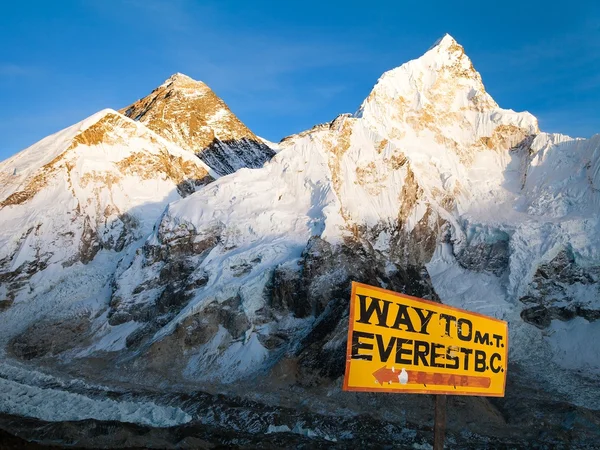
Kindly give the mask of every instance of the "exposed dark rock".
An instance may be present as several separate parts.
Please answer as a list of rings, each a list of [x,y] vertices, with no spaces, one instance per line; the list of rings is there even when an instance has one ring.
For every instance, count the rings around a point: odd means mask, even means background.
[[[291,311],[296,317],[319,316],[326,308],[330,301],[338,297],[350,298],[349,287],[352,280],[380,286],[393,290],[423,297],[437,299],[424,267],[389,265],[385,257],[367,244],[349,239],[344,245],[334,246],[316,235],[309,240],[297,268],[287,264],[275,268],[270,286],[270,305],[280,311]]]
[[[218,174],[222,176],[233,173],[241,168],[260,168],[275,155],[275,152],[262,142],[244,137],[236,140],[228,140],[222,141],[216,138],[204,149],[197,153],[198,157]]]
[[[11,307],[19,292],[24,290],[29,289],[29,278],[40,271],[42,271],[48,267],[48,263],[52,257],[52,253],[45,253],[38,251],[34,260],[25,262],[15,269],[11,271],[11,266],[15,255],[9,255],[0,260],[0,291],[0,312]],[[32,227],[19,238],[17,248],[20,247],[31,233],[37,233],[40,226]]]
[[[176,288],[172,285],[168,285],[157,300],[155,306],[157,311],[162,314],[171,312],[174,313],[178,312],[184,306],[188,303],[191,298],[190,293]]]
[[[194,268],[193,263],[186,259],[169,260],[162,268],[159,275],[159,283],[175,282],[184,280],[193,272]]]
[[[86,216],[83,224],[83,230],[79,247],[79,259],[85,264],[90,262],[101,248],[95,229],[92,226],[89,216]]]
[[[582,317],[590,322],[600,319],[600,302],[596,299],[600,298],[600,267],[582,267],[576,263],[575,256],[568,246],[549,262],[540,264],[533,278],[527,295],[521,297],[520,301],[529,306],[521,312],[521,316],[525,321],[541,328],[549,327],[553,319],[565,321],[578,317]]]
[[[288,347],[290,343],[290,336],[284,333],[272,333],[268,334],[258,334],[258,339],[261,344],[268,350],[273,350]]]
[[[135,319],[131,314],[125,311],[111,311],[109,314],[108,321],[111,326],[117,326],[133,320]]]
[[[509,258],[509,244],[508,240],[499,240],[492,243],[479,243],[463,247],[455,256],[458,263],[466,269],[477,271],[487,271],[499,276],[508,268]]]
[[[13,301],[14,300],[7,299],[3,299],[5,300],[0,300],[0,312],[1,312],[7,309],[12,305]]]
[[[35,323],[22,333],[18,335],[9,342],[8,347],[13,355],[23,359],[28,360],[49,356],[55,356],[73,347],[84,340],[89,335],[91,322],[88,316],[77,316],[69,319],[62,320],[57,322],[49,321],[43,321]]]
[[[192,194],[199,188],[208,184],[214,180],[211,176],[207,174],[206,176],[198,179],[186,179],[177,184],[177,191],[182,198],[184,198]]]
[[[203,344],[212,338],[218,329],[219,325],[223,326],[229,333],[233,339],[239,339],[250,327],[250,323],[246,315],[241,306],[241,301],[239,297],[235,297],[220,303],[212,303],[203,309],[201,313],[190,317],[179,326],[184,332],[184,338],[186,345],[191,347]]]
[[[130,244],[134,239],[136,230],[139,228],[139,223],[138,219],[131,215],[126,213],[119,215],[119,220],[121,228],[121,232],[115,243],[112,242],[104,244],[104,247],[113,249],[118,252],[122,251],[126,245]]]
[[[306,317],[311,314],[311,310],[310,306],[306,300],[306,294],[302,278],[302,270],[300,266],[290,267],[287,265],[282,265],[274,269],[270,287],[271,292],[269,306],[276,311],[282,312],[289,311],[296,317]]]
[[[600,268],[589,268],[585,269],[579,266],[575,260],[575,256],[569,246],[557,254],[557,256],[548,263],[539,265],[534,281],[535,287],[543,293],[548,293],[548,289],[552,289],[542,280],[552,279],[558,283],[562,283],[570,285],[577,283],[586,284],[596,283],[599,278]]]
[[[217,317],[217,322],[225,328],[229,332],[233,339],[236,339],[242,336],[250,327],[250,323],[242,307],[241,299],[238,297],[233,297],[219,304],[213,303],[204,310],[208,315],[213,314]]]
[[[144,264],[148,266],[157,262],[166,261],[180,257],[202,254],[209,251],[217,245],[220,241],[220,234],[222,230],[222,226],[217,226],[211,230],[207,230],[203,236],[199,236],[193,228],[184,224],[173,230],[161,223],[158,232],[159,245],[147,244],[143,247],[145,259]]]
[[[155,333],[159,329],[155,323],[151,322],[142,326],[127,336],[126,341],[126,347],[131,349],[140,347],[145,341]]]
[[[299,357],[300,383],[306,385],[310,385],[316,380],[315,373],[331,380],[338,378],[344,374],[346,357],[344,350],[346,343],[349,303],[348,298],[338,298],[333,299],[329,304],[307,336],[301,341],[297,353]]]
[[[219,324],[211,315],[200,314],[198,315],[190,316],[178,325],[176,333],[181,339],[181,336],[186,347],[192,348],[206,343],[217,333]]]
[[[294,353],[299,359],[299,368],[303,383],[319,382],[314,374],[331,379],[335,379],[343,374],[345,366],[345,352],[351,280],[379,286],[416,296],[438,300],[429,280],[426,270],[422,267],[390,265],[384,257],[367,244],[348,239],[345,244],[334,246],[319,237],[312,237],[305,248],[298,269],[289,265],[278,267],[274,272],[270,287],[270,303],[280,313],[287,311],[298,317],[315,316],[316,320],[310,331],[295,347]]]
[[[196,271],[196,268],[208,254],[219,242],[219,235],[210,235],[203,239],[199,239],[194,230],[183,226],[178,228],[176,233],[169,235],[164,233],[159,235],[163,241],[158,245],[147,243],[143,248],[143,268],[148,268],[150,276],[132,290],[134,298],[124,302],[120,295],[116,283],[113,289],[108,317],[110,325],[116,325],[133,320],[144,322],[150,322],[158,317],[167,315],[172,318],[190,301],[194,294],[194,290],[203,286],[208,282],[209,275],[202,271]]]
[[[540,305],[534,307],[523,310],[520,315],[523,320],[534,325],[539,328],[544,329],[551,325],[552,318],[550,311],[542,306]]]
[[[187,290],[193,290],[204,286],[208,283],[210,276],[205,272],[201,271],[196,273],[190,278],[189,278],[185,288]]]
[[[244,263],[239,264],[231,266],[230,267],[233,273],[234,278],[235,277],[240,277],[249,273],[252,269],[252,265],[244,262]]]
[[[0,312],[6,310],[13,304],[14,300],[14,292],[8,292],[3,299],[0,296]]]

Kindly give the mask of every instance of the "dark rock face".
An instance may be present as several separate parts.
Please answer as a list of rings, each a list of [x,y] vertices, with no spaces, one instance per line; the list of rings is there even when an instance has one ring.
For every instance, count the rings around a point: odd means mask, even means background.
[[[248,317],[239,294],[226,300],[209,301],[196,312],[177,325],[173,333],[164,339],[164,345],[155,344],[150,348],[151,360],[167,362],[181,352],[182,361],[186,351],[197,352],[223,329],[218,351],[211,343],[211,358],[219,358],[229,344],[246,339],[253,333],[270,356],[263,362],[264,369],[278,361],[295,360],[295,375],[307,383],[331,381],[343,374],[351,280],[363,282],[421,297],[438,300],[424,266],[392,264],[384,254],[373,249],[365,240],[348,238],[344,244],[334,245],[316,236],[310,239],[299,262],[275,267],[263,293],[266,305]],[[202,295],[202,289],[212,275],[197,268],[205,257],[220,242],[219,229],[200,239],[194,230],[179,226],[176,234],[162,236],[159,229],[159,244],[147,244],[143,249],[143,265],[153,277],[141,277],[144,281],[132,291],[133,298],[153,294],[156,300],[122,304],[121,292],[118,288],[112,298],[109,320],[112,325],[132,320],[145,323],[127,338],[127,348],[137,349],[178,313],[193,298]],[[234,277],[243,275],[252,270],[253,265],[261,262],[257,259],[230,268]],[[280,328],[277,322],[289,317],[308,320],[296,326]],[[168,346],[174,354],[165,354],[163,349]]]
[[[85,264],[89,263],[95,256],[101,247],[97,239],[96,233],[91,224],[89,216],[84,217],[83,230],[79,247],[79,253],[81,261]]]
[[[277,311],[288,311],[297,317],[308,317],[311,313],[310,305],[306,301],[306,293],[301,274],[301,261],[296,268],[292,268],[286,265],[276,267],[273,272],[270,289],[271,289],[270,303],[270,307]]]
[[[481,238],[476,227],[475,231],[468,232],[467,243],[454,253],[457,261],[464,269],[481,272],[490,272],[497,276],[501,276],[508,268],[509,263],[510,251],[509,245],[510,237],[507,233],[499,230],[493,230],[493,232],[481,233],[484,236],[493,236]]]
[[[160,323],[166,323],[180,311],[191,300],[194,290],[203,286],[208,282],[209,275],[195,269],[219,242],[219,229],[212,230],[204,239],[199,239],[193,229],[182,227],[175,233],[166,234],[163,230],[159,229],[157,244],[148,243],[142,248],[143,258],[143,270],[147,271],[147,275],[141,283],[135,287],[131,293],[121,293],[117,284],[110,303],[109,321],[112,326],[135,320],[139,322],[153,322],[152,330],[156,330]],[[150,300],[137,301],[146,298]],[[124,295],[131,297],[124,299]],[[132,338],[134,343],[138,340]]]
[[[113,220],[109,222],[100,218],[97,223],[93,223],[87,214],[83,219],[83,229],[79,246],[78,254],[64,265],[70,265],[78,261],[87,264],[93,260],[97,253],[101,250],[113,250],[117,252],[121,251],[127,246],[140,237],[139,223],[138,219],[130,214],[124,213]]]
[[[461,266],[468,270],[483,271],[487,271],[499,276],[507,269],[509,260],[509,247],[508,240],[500,240],[490,244],[481,243],[464,247],[455,257]]]
[[[34,274],[47,268],[49,262],[53,253],[39,252],[35,261],[28,261],[13,270],[11,268],[14,255],[8,256],[0,260],[0,312],[10,307],[13,303],[19,291],[28,288],[28,281]],[[27,239],[31,234],[35,235],[39,231],[40,225],[36,227],[31,227],[19,238],[17,247],[20,247]]]
[[[329,303],[329,299],[341,295],[348,299],[349,293],[350,281],[357,281],[379,286],[399,292],[431,299],[437,299],[429,280],[426,270],[421,266],[390,263],[384,255],[363,242],[349,239],[341,246],[335,247],[318,237],[313,237],[308,243],[304,253],[303,284],[307,289],[307,296],[315,316],[319,315]]]
[[[433,402],[431,396],[378,395],[367,393],[343,393],[337,388],[303,388],[303,400],[311,398],[318,403],[329,389],[341,409],[333,410],[324,402],[319,413],[304,407],[289,406],[242,398],[235,395],[210,394],[202,392],[176,393],[141,392],[136,394],[111,391],[100,394],[115,400],[142,400],[179,407],[192,417],[192,421],[184,425],[161,428],[111,421],[92,420],[52,422],[0,414],[0,429],[44,444],[70,448],[178,448],[202,449],[223,448],[237,449],[254,448],[354,449],[358,448],[373,449],[388,448],[392,445],[402,448],[418,448],[432,442],[433,428]],[[559,402],[550,402],[539,397],[535,389],[524,387],[509,377],[510,387],[505,398],[493,399],[449,396],[446,442],[445,449],[505,449],[510,448],[545,449],[596,449],[600,440],[600,416],[597,412]],[[24,443],[10,437],[9,442],[22,445],[13,448],[26,448]],[[8,437],[0,431],[0,438]]]
[[[72,317],[68,320],[62,320],[58,322],[43,321],[34,324],[24,333],[16,337],[10,341],[8,347],[13,355],[25,360],[29,360],[49,356],[55,356],[69,349],[86,338],[90,332],[90,327],[91,323],[89,317],[85,316]]]
[[[212,230],[207,230],[202,237],[199,237],[194,229],[183,225],[175,230],[173,230],[161,223],[158,232],[158,244],[146,244],[143,249],[145,260],[144,265],[148,266],[152,264],[204,253],[215,247],[220,241],[220,234],[223,227],[215,226]]]
[[[439,301],[432,287],[426,271],[423,267],[392,265],[386,264],[386,260],[381,254],[359,242],[348,240],[344,245],[334,246],[319,237],[312,237],[308,243],[304,252],[297,271],[293,271],[287,266],[275,269],[270,287],[270,304],[277,311],[290,313],[298,317],[312,316],[316,320],[310,331],[294,347],[293,355],[298,359],[298,369],[302,380],[314,380],[315,374],[330,379],[335,379],[343,374],[345,365],[344,349],[346,345],[351,280],[379,286],[412,295]]]
[[[185,346],[194,347],[208,342],[217,331],[219,326],[221,326],[226,329],[233,339],[240,339],[250,327],[250,322],[242,307],[241,300],[239,297],[234,297],[218,304],[213,302],[203,309],[202,314],[193,316],[184,321],[179,328],[183,330]]]
[[[600,286],[598,282],[600,278],[600,267],[582,267],[577,264],[574,253],[567,247],[550,261],[539,266],[533,278],[528,294],[519,299],[528,307],[522,311],[521,316],[525,321],[543,329],[548,327],[554,319],[565,321],[570,320],[576,317],[581,317],[591,322],[600,319]]]
[[[222,176],[233,173],[242,168],[260,168],[275,155],[275,152],[265,144],[256,140],[247,138],[242,138],[238,140],[228,140],[222,141],[215,138],[210,145],[197,154],[199,158],[219,175]]]

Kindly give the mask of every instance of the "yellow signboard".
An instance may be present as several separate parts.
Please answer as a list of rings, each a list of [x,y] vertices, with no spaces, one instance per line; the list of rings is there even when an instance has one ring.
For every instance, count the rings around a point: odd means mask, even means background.
[[[352,287],[344,390],[355,391],[493,396],[504,397],[508,355],[508,327],[504,321],[414,297],[359,283],[353,282]]]

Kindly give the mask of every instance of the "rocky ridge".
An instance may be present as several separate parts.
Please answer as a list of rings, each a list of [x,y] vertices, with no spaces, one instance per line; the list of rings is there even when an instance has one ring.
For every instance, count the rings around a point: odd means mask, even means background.
[[[273,151],[235,116],[224,102],[205,84],[179,73],[173,75],[147,96],[120,110],[124,115],[142,123],[158,134],[184,149],[194,152],[219,175],[230,174],[243,167],[254,168],[260,167],[274,155]]]
[[[198,389],[258,402],[267,416],[280,406],[304,401],[309,417],[345,411],[352,417],[389,410],[378,426],[406,427],[431,418],[415,415],[406,423],[406,411],[423,410],[420,399],[408,396],[397,409],[389,397],[341,393],[350,280],[358,280],[508,320],[510,329],[510,395],[499,401],[466,399],[463,408],[480,408],[480,417],[467,424],[457,422],[449,429],[459,447],[484,435],[488,445],[514,439],[515,445],[586,446],[597,442],[600,360],[587,343],[600,336],[596,278],[600,261],[598,235],[599,139],[579,140],[540,132],[534,116],[500,108],[487,93],[463,48],[447,35],[421,57],[383,75],[355,115],[345,115],[280,142],[278,155],[265,157],[255,170],[243,170],[216,180],[176,202],[162,204],[156,225],[118,257],[98,286],[99,296],[70,308],[45,318],[24,333],[14,328],[2,336],[11,355],[47,369],[84,377],[90,382],[131,386],[132,375],[139,380],[134,388]],[[209,141],[254,139],[232,124],[231,136],[207,131],[206,125],[190,126],[209,123],[215,108],[199,118],[192,109],[174,114],[187,89],[201,91],[193,100],[213,93],[179,74],[125,111],[139,128],[145,125],[178,144],[190,140],[184,147],[200,154],[214,178],[228,172],[197,150]],[[78,288],[61,281],[32,297],[41,305],[60,292],[77,292]],[[355,437],[337,426],[317,436],[342,443]],[[4,318],[15,318],[24,297],[5,308]],[[101,263],[99,251],[81,264],[91,268]],[[543,416],[551,430],[544,438],[538,419]],[[160,126],[159,111],[167,111],[167,123]],[[30,273],[48,273],[46,267],[37,266]],[[524,437],[523,422],[531,427]],[[294,423],[285,422],[293,435]],[[369,433],[355,430],[363,439]]]
[[[15,301],[27,303],[40,287],[39,282],[32,281],[47,268],[51,269],[45,277],[61,277],[60,270],[78,270],[73,266],[88,265],[101,250],[119,253],[148,234],[159,214],[168,202],[186,196],[213,180],[209,168],[195,157],[164,140],[150,131],[112,110],[105,110],[40,142],[2,163],[0,170],[3,175],[2,194],[0,204],[3,232],[1,238],[0,269],[3,297],[0,302],[5,309]]]

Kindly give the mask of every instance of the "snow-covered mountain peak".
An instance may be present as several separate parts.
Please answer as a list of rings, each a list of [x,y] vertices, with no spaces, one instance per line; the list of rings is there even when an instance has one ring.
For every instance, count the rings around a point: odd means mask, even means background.
[[[40,141],[10,158],[0,163],[0,208],[20,205],[29,201],[41,191],[52,185],[56,176],[65,170],[70,176],[76,173],[80,176],[113,171],[122,172],[149,172],[155,163],[156,154],[172,155],[170,164],[165,161],[165,166],[158,172],[173,171],[169,166],[173,164],[183,164],[194,179],[212,179],[209,168],[189,154],[156,134],[143,125],[134,121],[111,109],[104,109],[79,122]],[[113,167],[115,164],[126,164],[126,166]],[[180,174],[180,181],[186,177]],[[181,159],[182,153],[186,158]]]
[[[356,115],[364,120],[370,128],[382,137],[405,147],[427,136],[435,142],[431,147],[445,152],[449,149],[460,155],[463,163],[473,159],[473,154],[482,149],[508,149],[522,141],[525,137],[539,132],[537,121],[531,114],[501,109],[486,91],[481,78],[463,48],[449,35],[445,35],[423,55],[383,74]]]
[[[450,49],[456,46],[462,48],[458,43],[450,34],[446,33],[445,35],[440,38],[430,47],[428,51],[440,47],[438,48]]]
[[[191,388],[253,397],[252,415],[223,416],[222,423],[258,423],[252,418],[271,413],[256,401],[289,391],[282,405],[309,398],[309,407],[323,415],[323,404],[310,396],[328,389],[327,409],[346,410],[349,399],[336,393],[344,370],[350,281],[356,280],[506,320],[510,325],[510,359],[519,376],[514,379],[512,398],[539,396],[539,414],[550,412],[562,434],[573,412],[564,402],[597,408],[600,391],[587,375],[600,375],[600,361],[592,343],[600,340],[600,214],[600,134],[585,141],[539,131],[534,116],[500,108],[488,94],[463,48],[447,34],[420,57],[382,75],[357,115],[346,114],[280,141],[275,157],[269,143],[255,136],[208,86],[179,73],[172,76],[147,96],[120,112],[107,109],[45,139],[0,164],[0,355],[28,360],[22,371],[36,366],[86,378],[59,388],[100,396],[88,381],[115,384],[117,393],[140,387],[140,394]],[[29,415],[43,400],[57,396],[56,385],[12,369],[5,357],[0,364],[0,411]],[[196,420],[221,409],[220,403],[210,410],[184,400]],[[74,417],[85,419],[91,414],[88,401],[73,403]],[[31,381],[41,394],[29,395]],[[357,401],[356,414],[368,412]]]
[[[88,120],[84,121],[78,132],[73,138],[71,144],[67,150],[73,149],[80,145],[84,145],[91,146],[101,144],[112,144],[121,139],[132,137],[140,130],[140,126],[134,122],[115,111],[110,109],[105,109],[94,115]]]
[[[226,140],[238,140],[243,138],[258,139],[230,110],[223,100],[216,95],[206,84],[196,81],[185,75],[177,73],[172,76],[147,96],[122,109],[122,113],[135,120],[141,122],[154,131],[185,149],[198,153],[210,145],[215,139]]]
[[[119,253],[138,240],[145,238],[168,203],[180,199],[213,180],[208,167],[194,155],[157,135],[142,124],[134,121],[113,110],[106,109],[35,144],[0,164],[0,276],[4,282],[5,306],[27,298],[28,292],[25,288],[30,276],[51,266],[49,278],[61,276],[61,270],[79,263],[88,264],[102,251],[109,252],[104,256],[115,264]]]
[[[383,74],[370,94],[361,107],[360,114],[366,117],[380,113],[381,105],[393,103],[397,114],[395,118],[398,122],[405,118],[404,113],[419,110],[458,112],[468,110],[482,111],[494,109],[498,107],[494,101],[486,92],[479,74],[474,68],[469,58],[462,47],[450,36],[446,35],[419,58],[408,62]]]
[[[80,122],[70,127],[76,129],[81,132],[93,125],[97,122],[102,119],[107,115],[112,114],[119,114],[114,109],[110,108],[105,108],[91,115]]]
[[[194,152],[219,175],[230,173],[242,167],[259,167],[275,153],[234,115],[224,101],[220,98],[205,84],[180,73],[176,73],[148,95],[120,111],[128,117],[141,122],[153,131],[182,148]]]
[[[187,95],[197,96],[201,96],[212,90],[203,82],[195,80],[185,74],[179,73],[175,73],[161,84],[158,89],[162,88],[184,90]]]
[[[0,179],[6,184],[13,184],[32,172],[47,164],[65,151],[75,137],[84,132],[106,116],[113,113],[118,114],[113,109],[104,109],[75,124],[53,134],[48,136],[36,143],[0,163]],[[1,196],[4,191],[0,191]],[[10,173],[10,177],[6,176]]]
[[[163,84],[168,84],[168,83],[181,81],[182,82],[195,82],[199,83],[199,81],[193,79],[187,75],[180,72],[177,72],[170,76]]]
[[[481,87],[482,82],[479,74],[474,68],[470,59],[466,54],[464,48],[453,38],[447,34],[441,38],[421,56],[385,73],[378,82],[386,81],[398,84],[407,83],[405,79],[407,75],[423,79],[413,81],[413,87],[417,87],[421,90],[431,89],[439,77],[472,79],[474,86]]]
[[[137,124],[111,109],[104,109],[75,124],[47,137],[0,163],[0,208],[15,203],[20,203],[28,199],[44,186],[48,174],[65,158],[66,154],[81,145],[93,145],[110,142],[117,139],[115,134],[120,135],[122,140],[128,139],[136,128]]]

